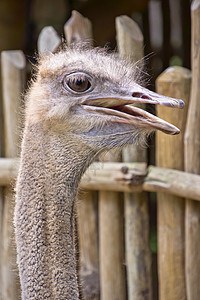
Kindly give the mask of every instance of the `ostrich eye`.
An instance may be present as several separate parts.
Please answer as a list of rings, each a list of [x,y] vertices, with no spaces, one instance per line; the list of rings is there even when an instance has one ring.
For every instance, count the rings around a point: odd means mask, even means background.
[[[91,77],[90,79],[89,75],[79,72],[80,73],[75,73],[68,75],[66,75],[63,81],[63,83],[64,87],[72,92],[77,93],[83,93],[90,90],[92,86]]]

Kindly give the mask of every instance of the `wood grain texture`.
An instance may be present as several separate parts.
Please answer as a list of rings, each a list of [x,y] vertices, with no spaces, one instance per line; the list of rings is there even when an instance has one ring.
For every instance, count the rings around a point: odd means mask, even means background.
[[[19,114],[21,102],[21,93],[23,92],[25,81],[25,72],[26,64],[24,54],[20,51],[3,51],[1,55],[2,79],[3,103],[4,122],[5,152],[5,157],[16,157],[19,153]],[[14,195],[11,187],[6,187],[4,191],[4,197],[3,218],[2,222],[3,226],[2,239],[2,282],[2,299],[13,300],[20,298],[20,292],[18,274],[16,262],[16,255],[14,234],[13,221]]]
[[[184,228],[185,212],[185,200],[176,196],[159,192],[158,195],[158,263],[159,285],[159,294],[161,300],[173,300],[186,299],[185,272],[185,232]],[[189,70],[179,67],[173,67],[168,69],[159,76],[156,82],[157,91],[161,94],[178,98],[183,99],[185,103],[185,110],[175,109],[159,106],[157,108],[157,115],[162,118],[174,124],[182,131],[178,136],[172,136],[157,132],[156,141],[156,158],[158,167],[173,168],[179,170],[184,170],[184,146],[183,142],[187,116],[187,109],[189,101],[190,90],[191,74]]]
[[[152,299],[151,265],[151,255],[149,247],[149,224],[148,203],[147,194],[144,192],[139,194],[135,193],[125,193],[124,198],[125,222],[125,248],[128,288],[128,297],[131,299]],[[124,58],[129,58],[132,62],[138,64],[134,67],[142,68],[143,66],[144,47],[143,42],[143,36],[139,27],[132,19],[126,16],[121,16],[116,19],[117,43],[120,56]],[[132,161],[137,162],[147,162],[147,154],[145,149],[137,145],[132,145],[123,150],[123,161],[130,162]],[[146,105],[136,105],[144,109]]]
[[[191,59],[192,67],[192,78],[191,95],[185,137],[185,170],[191,173],[200,174],[200,107],[199,103],[200,85],[200,46],[200,38],[199,34],[200,28],[200,0],[194,0],[191,7],[192,29],[192,40],[191,44],[192,48],[192,55]],[[195,300],[199,299],[200,291],[199,277],[200,271],[200,241],[199,237],[200,231],[200,203],[187,199],[186,204],[185,226],[186,238],[186,269],[187,291],[187,300]]]
[[[153,166],[148,166],[148,174],[143,185],[143,190],[147,191],[158,192],[163,192],[167,193],[184,198],[189,196],[195,200],[200,201],[200,176],[193,174],[181,171],[171,169],[161,168]]]
[[[125,275],[124,260],[124,251],[123,228],[123,200],[120,194],[116,192],[102,191],[99,192],[99,213],[100,241],[100,272],[101,294],[101,299],[106,300],[112,299],[121,300],[126,299]]]
[[[81,190],[102,190],[124,192],[130,192],[128,193],[145,191],[154,192],[163,192],[182,197],[190,197],[195,200],[200,201],[200,176],[195,174],[185,172],[176,170],[151,166],[147,168],[145,163],[112,163],[108,162],[106,163],[95,162],[91,166],[85,173],[82,178],[79,186]],[[18,171],[19,163],[19,158],[0,158],[0,186],[4,186],[11,185],[15,182]]]
[[[139,27],[130,17],[123,15],[116,18],[116,25],[117,37],[116,35],[118,49],[120,56],[124,58],[130,58],[133,63],[140,62],[140,64],[139,64],[141,68],[143,67],[144,45],[143,36],[141,31]]]
[[[80,273],[82,281],[84,299],[99,299],[99,269],[98,232],[98,196],[97,192],[88,190],[80,193],[78,207],[77,211],[78,219],[79,242],[80,256]]]

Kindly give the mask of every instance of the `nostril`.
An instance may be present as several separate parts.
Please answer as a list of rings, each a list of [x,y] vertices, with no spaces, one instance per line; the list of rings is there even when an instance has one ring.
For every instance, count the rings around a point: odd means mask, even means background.
[[[140,97],[144,94],[138,92],[134,92],[133,91],[132,96],[136,98],[142,98]]]
[[[146,95],[142,95],[142,97],[140,98],[152,100],[151,99],[150,97]]]
[[[133,97],[138,98],[147,99],[151,100],[151,99],[148,95],[138,92],[133,92],[132,95]]]

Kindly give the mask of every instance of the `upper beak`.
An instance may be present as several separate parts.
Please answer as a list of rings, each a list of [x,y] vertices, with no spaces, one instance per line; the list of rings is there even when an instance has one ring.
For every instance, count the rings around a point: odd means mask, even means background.
[[[125,122],[133,125],[136,127],[142,127],[148,129],[157,129],[169,134],[177,134],[181,131],[177,127],[149,113],[142,109],[133,105],[140,103],[157,104],[172,107],[183,108],[185,103],[181,100],[161,95],[139,86],[137,86],[133,91],[126,93],[123,90],[123,93],[118,92],[118,93],[110,95],[106,95],[99,97],[91,96],[84,100],[82,104],[84,109],[94,113],[110,115],[113,118],[109,119],[114,122]]]

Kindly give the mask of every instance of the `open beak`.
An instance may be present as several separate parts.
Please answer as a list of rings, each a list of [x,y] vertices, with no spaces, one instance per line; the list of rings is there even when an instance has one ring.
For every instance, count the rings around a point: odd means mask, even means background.
[[[127,93],[118,93],[115,95],[107,95],[100,97],[91,96],[84,100],[82,104],[84,109],[90,112],[110,116],[110,121],[114,122],[123,123],[128,123],[133,126],[139,128],[141,127],[145,129],[157,129],[162,131],[168,134],[177,134],[181,131],[177,127],[149,113],[142,109],[135,106],[133,106],[140,103],[157,104],[172,107],[183,108],[185,103],[181,100],[160,95],[147,89],[137,86],[133,92]]]

